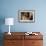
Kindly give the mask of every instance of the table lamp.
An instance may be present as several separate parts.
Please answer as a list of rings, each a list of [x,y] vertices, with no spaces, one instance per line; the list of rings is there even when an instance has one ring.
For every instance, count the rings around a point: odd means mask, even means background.
[[[10,26],[13,25],[14,25],[14,18],[5,18],[5,25],[9,25],[9,29],[8,34],[11,35],[10,30]]]

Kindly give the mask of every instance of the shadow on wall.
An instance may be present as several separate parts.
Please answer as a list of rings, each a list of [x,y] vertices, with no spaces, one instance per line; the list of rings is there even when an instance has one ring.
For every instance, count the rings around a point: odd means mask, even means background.
[[[2,31],[2,25],[4,25],[5,21],[5,17],[4,16],[0,16],[0,46],[3,46],[3,35],[4,33]]]

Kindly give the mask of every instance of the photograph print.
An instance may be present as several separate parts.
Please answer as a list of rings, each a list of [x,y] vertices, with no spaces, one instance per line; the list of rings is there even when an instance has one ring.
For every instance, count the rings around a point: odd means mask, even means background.
[[[35,22],[35,10],[19,10],[18,14],[18,18],[19,22]]]

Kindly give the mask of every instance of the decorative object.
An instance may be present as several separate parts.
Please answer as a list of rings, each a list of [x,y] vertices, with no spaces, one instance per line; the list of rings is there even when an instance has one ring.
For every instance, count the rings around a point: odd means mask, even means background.
[[[34,32],[35,33],[30,32],[26,32],[25,35],[38,35],[38,34]]]
[[[30,23],[35,22],[35,10],[19,10],[18,13],[18,18],[19,22],[32,22]]]
[[[13,25],[14,23],[14,18],[5,18],[5,25],[9,25],[9,30],[8,34],[11,35],[10,30],[10,25]]]

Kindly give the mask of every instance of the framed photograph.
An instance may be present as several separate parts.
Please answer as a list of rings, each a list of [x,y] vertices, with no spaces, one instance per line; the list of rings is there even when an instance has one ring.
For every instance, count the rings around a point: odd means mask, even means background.
[[[30,23],[35,22],[35,10],[19,10],[18,13],[18,18],[19,22],[32,22]]]

